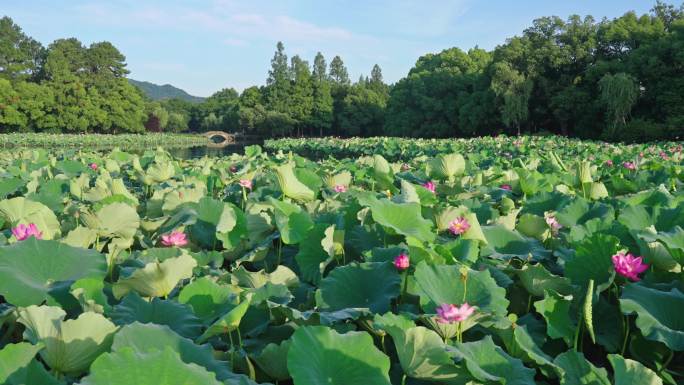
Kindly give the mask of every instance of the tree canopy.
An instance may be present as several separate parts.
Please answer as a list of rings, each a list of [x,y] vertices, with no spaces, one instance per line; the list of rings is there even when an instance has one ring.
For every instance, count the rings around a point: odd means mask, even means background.
[[[618,18],[597,20],[591,16],[541,17],[524,30],[490,51],[475,47],[466,51],[456,47],[421,56],[406,76],[392,85],[385,84],[381,67],[376,64],[354,84],[341,56],[328,61],[319,51],[311,62],[297,55],[288,58],[284,44],[278,41],[264,86],[252,86],[239,92],[231,88],[222,89],[198,104],[176,99],[151,101],[127,81],[126,57],[110,42],[98,42],[85,46],[76,38],[58,39],[45,47],[22,31],[9,17],[0,18],[0,131],[98,132],[183,131],[221,130],[266,136],[355,136],[388,135],[415,137],[452,137],[543,132],[608,140],[637,141],[679,138],[684,126],[684,4],[678,7],[658,0],[647,15],[628,12]]]

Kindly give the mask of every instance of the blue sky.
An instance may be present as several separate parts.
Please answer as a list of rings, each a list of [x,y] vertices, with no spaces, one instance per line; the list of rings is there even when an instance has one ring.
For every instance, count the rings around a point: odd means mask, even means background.
[[[329,62],[335,54],[342,57],[353,80],[368,74],[375,63],[381,65],[386,81],[393,82],[405,76],[420,55],[456,46],[465,49],[475,46],[490,49],[529,26],[534,18],[555,15],[565,18],[574,13],[582,15],[591,14],[596,18],[620,16],[627,11],[647,12],[656,1],[642,0],[415,0],[375,0],[353,1],[328,0],[125,0],[0,0],[0,13],[12,17],[27,33],[45,44],[62,37],[76,37],[87,44],[104,40],[111,41],[126,55],[131,78],[162,84],[170,83],[196,95],[207,96],[221,88],[233,87],[239,90],[252,85],[264,83],[276,42],[283,41],[288,55],[298,54],[311,63],[317,51],[321,51]]]

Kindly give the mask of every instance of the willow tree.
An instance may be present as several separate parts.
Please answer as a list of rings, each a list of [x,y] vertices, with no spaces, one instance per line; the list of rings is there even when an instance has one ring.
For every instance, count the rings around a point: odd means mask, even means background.
[[[637,99],[639,91],[637,84],[634,78],[625,73],[618,73],[614,75],[608,73],[602,77],[599,82],[599,86],[601,94],[600,98],[607,110],[608,129],[606,137],[612,138],[616,131],[618,125],[625,125],[628,116]]]

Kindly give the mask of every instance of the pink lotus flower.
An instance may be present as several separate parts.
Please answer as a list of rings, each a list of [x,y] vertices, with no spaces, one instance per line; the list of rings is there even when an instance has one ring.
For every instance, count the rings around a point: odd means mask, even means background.
[[[252,189],[252,180],[248,179],[242,179],[238,182],[239,184],[239,185],[247,189]]]
[[[429,181],[421,185],[433,193],[435,193],[435,184],[431,181]]]
[[[161,241],[162,245],[170,247],[174,246],[179,247],[186,245],[188,242],[185,233],[177,230],[175,230],[170,233],[161,236]]]
[[[669,156],[663,151],[662,150],[659,154],[660,157],[664,160],[668,160],[669,158]]]
[[[605,165],[609,167],[612,167],[613,165],[614,164],[612,160],[606,160]]]
[[[393,262],[394,266],[400,271],[402,271],[408,269],[410,265],[409,256],[403,253],[402,253],[396,257],[395,258]]]
[[[449,223],[449,230],[455,235],[461,235],[463,234],[470,229],[471,225],[469,223],[464,217],[459,217]]]
[[[635,164],[633,162],[627,161],[625,162],[623,162],[623,167],[629,170],[635,170],[636,168]]]
[[[557,220],[554,215],[545,215],[545,220],[547,224],[554,233],[556,232],[563,227]]]
[[[475,307],[470,306],[468,303],[463,303],[460,307],[452,304],[443,304],[437,307],[436,310],[438,316],[437,319],[437,323],[446,323],[461,322],[465,320],[471,316],[475,312]]]
[[[347,191],[347,187],[344,185],[339,184],[334,186],[333,190],[338,193],[342,193]]]
[[[42,233],[33,222],[28,225],[20,224],[10,230],[14,236],[18,241],[22,241],[32,236],[38,239],[42,239]]]
[[[642,262],[642,257],[635,257],[629,253],[620,252],[617,254],[612,256],[612,262],[617,273],[633,281],[638,281],[641,279],[637,276],[648,269],[649,265]]]
[[[88,166],[93,170],[94,170],[94,171],[98,169],[98,165],[96,163],[92,163]]]
[[[511,191],[512,189],[511,185],[507,184],[504,184],[500,185],[500,188],[507,191]]]

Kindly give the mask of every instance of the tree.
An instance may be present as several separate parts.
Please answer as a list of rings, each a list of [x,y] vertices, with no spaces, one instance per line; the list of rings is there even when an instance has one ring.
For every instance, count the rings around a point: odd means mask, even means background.
[[[525,122],[528,116],[528,103],[532,87],[532,82],[505,62],[498,62],[493,67],[493,73],[491,83],[491,88],[498,97],[502,99],[502,103],[500,108],[502,121],[505,125],[517,128],[517,134],[520,135],[520,128],[522,123]]]
[[[267,102],[269,108],[279,112],[286,113],[288,106],[288,98],[291,91],[291,79],[287,56],[284,52],[284,46],[282,42],[278,42],[276,51],[271,61],[271,69],[269,72],[267,82]]]
[[[12,19],[8,17],[4,17],[0,19],[0,77],[13,80],[22,79],[27,79],[33,77],[41,66],[44,55],[44,49],[41,44],[32,38],[24,34],[20,27],[14,23]]]
[[[291,72],[294,76],[291,87],[291,94],[289,99],[290,105],[288,109],[288,113],[296,123],[298,135],[301,136],[304,128],[310,121],[313,108],[313,84],[308,62],[303,60],[296,55],[291,58]]]
[[[343,101],[341,111],[339,112],[340,130],[342,135],[347,136],[367,136],[380,135],[384,122],[384,117],[387,100],[387,95],[376,91],[362,83],[352,86]]]
[[[350,83],[348,72],[340,56],[335,56],[330,64],[330,70],[329,77],[335,84],[340,85],[349,85]]]
[[[314,64],[312,72],[312,78],[314,83],[318,83],[323,82],[328,80],[327,69],[327,64],[325,59],[321,52],[317,52],[314,60]]]
[[[607,117],[609,128],[606,132],[607,138],[612,138],[615,134],[617,126],[626,124],[626,119],[635,103],[638,96],[638,87],[635,80],[629,75],[624,73],[618,73],[614,75],[607,74],[600,80],[599,85],[601,93],[601,100],[606,107],[608,113]]]

